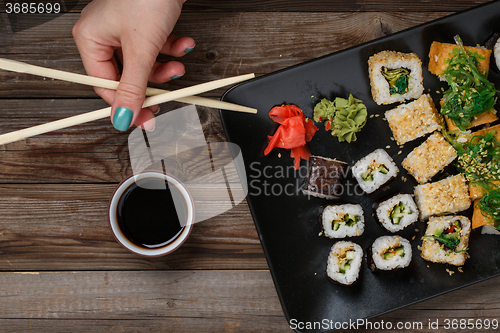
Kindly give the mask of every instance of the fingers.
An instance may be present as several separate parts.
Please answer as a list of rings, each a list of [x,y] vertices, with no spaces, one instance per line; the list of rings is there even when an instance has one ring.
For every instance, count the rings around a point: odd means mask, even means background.
[[[163,83],[173,79],[177,79],[183,76],[185,72],[184,64],[176,61],[170,61],[166,63],[162,63],[156,62],[153,67],[149,79],[149,81],[157,83]],[[159,53],[167,54],[176,57],[181,57],[190,52],[195,47],[195,43],[193,39],[189,37],[178,37],[172,34],[167,39]]]
[[[181,77],[185,71],[184,65],[176,61],[164,63],[155,62],[158,50],[150,52],[150,54],[137,52],[138,48],[133,48],[127,52],[126,45],[122,44],[122,48],[118,49],[95,42],[91,40],[74,38],[81,55],[83,64],[88,75],[113,80],[121,79],[117,91],[100,88],[95,88],[96,93],[112,106],[111,120],[115,128],[122,131],[126,130],[133,124],[147,130],[153,129],[155,122],[153,112],[157,110],[157,105],[143,110],[142,106],[148,81],[161,83]],[[160,51],[176,56],[186,55],[185,50],[194,47],[194,39],[187,37],[180,38],[171,35]],[[120,79],[118,67],[114,57],[115,51],[123,64],[123,73]]]
[[[148,79],[150,82],[159,83],[163,83],[172,80],[177,79],[183,76],[185,72],[185,68],[183,64],[179,62],[175,61],[170,61],[166,63],[155,62]]]
[[[87,74],[90,76],[108,79],[117,81],[119,77],[117,64],[114,58],[114,48],[103,44],[96,42],[80,32],[82,28],[80,24],[76,23],[73,29],[73,34],[76,45],[80,53],[83,65]],[[101,96],[110,106],[113,101],[115,92],[112,90],[96,87],[94,89],[99,96]]]
[[[192,51],[195,46],[195,42],[193,38],[189,37],[180,37],[170,34],[166,42],[163,46],[159,53],[170,55],[176,57],[180,57]]]
[[[179,78],[184,75],[185,69],[183,64],[176,61],[172,61],[165,63],[160,63],[155,61],[157,53],[151,52],[149,54],[143,50],[138,52],[137,48],[125,49],[126,45],[122,45],[123,59],[123,73],[121,77],[120,82],[112,103],[112,111],[111,116],[112,122],[115,128],[122,131],[127,130],[132,123],[137,125],[153,123],[154,116],[152,112],[140,112],[145,97],[145,93],[148,81],[160,83]],[[170,34],[159,53],[166,53],[178,57],[182,56],[189,52],[194,48],[195,44],[193,39],[189,37],[180,37]],[[101,91],[102,94],[109,98],[112,94],[107,92]],[[145,127],[153,127],[154,125],[145,125]]]
[[[145,108],[140,111],[140,112],[136,119],[135,118],[134,125],[135,125],[145,130],[149,131],[154,130],[155,126],[155,118],[154,113],[149,109],[151,108]]]
[[[141,43],[122,43],[123,59],[123,72],[112,105],[111,119],[113,124],[116,129],[123,131],[127,130],[130,126],[138,117],[145,98],[145,93],[149,76],[152,68],[155,62],[156,56],[155,50],[149,50],[144,47],[138,47]]]

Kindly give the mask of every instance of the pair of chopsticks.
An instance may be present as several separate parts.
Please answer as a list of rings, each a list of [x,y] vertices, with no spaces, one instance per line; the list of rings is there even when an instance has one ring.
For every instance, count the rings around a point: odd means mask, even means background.
[[[185,103],[242,112],[253,113],[257,113],[256,109],[201,97],[193,96],[212,90],[244,81],[256,77],[253,73],[213,81],[173,91],[169,91],[155,88],[147,88],[146,95],[152,97],[147,97],[144,102],[143,107],[147,107],[174,100]],[[118,86],[119,82],[110,80],[41,67],[7,59],[0,58],[0,68],[11,71],[32,74],[87,85],[116,90]],[[0,145],[13,142],[37,135],[104,118],[110,116],[111,111],[111,107],[105,108],[24,129],[0,135]]]

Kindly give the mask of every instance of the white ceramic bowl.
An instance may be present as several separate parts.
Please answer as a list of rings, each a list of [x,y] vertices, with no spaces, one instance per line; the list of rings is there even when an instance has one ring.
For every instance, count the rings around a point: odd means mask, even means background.
[[[130,176],[125,179],[117,186],[110,199],[108,207],[108,220],[109,226],[114,237],[124,248],[136,254],[149,257],[162,256],[170,253],[174,251],[182,245],[189,235],[192,229],[195,219],[194,201],[190,193],[184,184],[174,177],[161,172],[149,171]],[[157,178],[166,180],[172,185],[176,186],[182,195],[187,207],[187,215],[184,227],[180,233],[167,244],[156,248],[146,248],[135,244],[126,237],[118,226],[117,215],[117,206],[124,191],[132,184],[145,178]]]

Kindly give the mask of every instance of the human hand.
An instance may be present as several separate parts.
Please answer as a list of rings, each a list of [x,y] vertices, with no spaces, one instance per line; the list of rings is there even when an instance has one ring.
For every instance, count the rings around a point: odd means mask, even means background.
[[[97,93],[112,106],[111,119],[115,128],[122,131],[126,130],[133,124],[147,130],[155,127],[154,113],[159,107],[142,108],[148,81],[162,83],[184,75],[184,67],[180,62],[174,61],[160,63],[155,60],[159,53],[180,57],[192,50],[195,45],[194,39],[187,37],[177,37],[171,33],[180,14],[184,0],[95,0],[85,7],[73,29],[73,36],[81,56],[84,67],[88,75],[113,80],[121,80],[117,91],[101,88],[94,88]],[[122,60],[123,70],[120,78],[114,51]]]

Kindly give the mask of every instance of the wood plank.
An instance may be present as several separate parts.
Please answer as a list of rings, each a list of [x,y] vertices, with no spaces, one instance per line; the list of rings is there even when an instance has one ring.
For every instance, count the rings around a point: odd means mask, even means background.
[[[187,12],[182,14],[175,29],[175,34],[191,36],[197,41],[196,49],[181,59],[186,67],[186,75],[165,85],[152,85],[172,90],[220,78],[247,73],[265,74],[325,55],[405,29],[450,14],[445,12],[420,13],[394,12],[390,13],[368,12],[343,13],[252,13]],[[11,32],[2,36],[6,46],[0,50],[0,57],[22,61],[37,65],[84,74],[79,54],[71,36],[71,28],[78,18],[78,14],[69,13],[44,24],[42,29],[29,29],[15,34]],[[92,88],[30,75],[0,71],[0,98],[97,98]],[[220,97],[227,88],[222,88],[203,95]],[[269,24],[269,22],[293,22],[293,24]],[[169,57],[161,56],[160,61],[168,61]],[[192,22],[203,22],[203,24],[192,24]]]
[[[114,129],[108,119],[100,120],[37,136],[9,144],[0,146],[0,172],[3,176],[0,183],[48,183],[89,182],[93,183],[110,182],[117,183],[133,172],[130,165],[128,147],[128,136],[132,130],[125,132],[120,132]],[[46,100],[27,99],[25,100],[3,100],[0,107],[0,133],[5,133],[94,110],[107,106],[103,100],[66,100],[62,99]],[[224,141],[225,137],[217,110],[203,107],[198,107],[199,118],[207,141],[212,142]],[[162,104],[160,114],[185,106],[181,103],[172,102]]]
[[[8,331],[32,330],[41,331],[51,325],[52,331],[64,331],[72,325],[77,332],[85,332],[90,326],[94,332],[119,331],[149,332],[154,329],[171,332],[232,332],[237,331],[290,332],[290,328],[282,312],[270,275],[268,271],[147,271],[125,272],[120,271],[106,272],[0,272],[0,323],[3,330]],[[395,328],[397,323],[423,323],[423,329],[405,329],[404,332],[446,332],[444,319],[498,320],[498,314],[500,294],[496,286],[500,281],[499,277],[368,320],[373,323],[390,322]],[[429,331],[428,324],[439,320],[439,329]],[[357,330],[343,330],[343,332],[366,332],[365,326]],[[482,330],[459,330],[466,332],[476,332]],[[473,301],[469,295],[476,295]]]
[[[230,328],[238,330],[255,326],[257,320],[263,332],[275,332],[287,326],[268,271],[157,271],[155,272],[66,272],[58,273],[44,272],[27,274],[19,273],[0,273],[0,300],[0,323],[3,330],[10,323],[18,324],[22,321],[13,319],[27,319],[32,328],[37,328],[39,323],[48,323],[37,319],[58,319],[56,326],[93,319],[99,320],[97,331],[112,329],[116,331],[135,329],[141,330],[164,327],[159,331],[178,332],[230,332]]]
[[[9,184],[0,186],[0,266],[0,271],[41,270],[139,270],[162,269],[267,269],[267,264],[247,205],[245,201],[229,211],[206,221],[195,224],[190,236],[180,249],[167,256],[158,258],[144,258],[133,254],[124,249],[114,240],[107,223],[107,204],[116,184],[57,184],[53,185]]]
[[[378,0],[336,1],[312,1],[308,0],[296,1],[274,0],[235,0],[231,1],[217,0],[188,0],[183,7],[183,11],[214,11],[231,12],[238,11],[242,12],[293,11],[308,12],[355,11],[451,11],[464,10],[477,5],[488,2],[488,0],[461,0],[457,1],[449,0],[443,0],[438,2],[432,1],[410,1]],[[67,0],[63,2],[65,12],[80,12],[90,0]]]
[[[222,11],[259,12],[333,12],[376,11],[384,11],[388,12],[397,11],[455,11],[464,10],[490,1],[487,0],[475,0],[471,1],[467,0],[455,1],[451,0],[431,1],[410,1],[378,0],[332,1],[309,1],[305,0],[299,1],[273,0],[254,0],[250,1],[240,0],[231,1],[217,0],[213,1],[199,0],[188,0],[182,8],[187,11]]]

